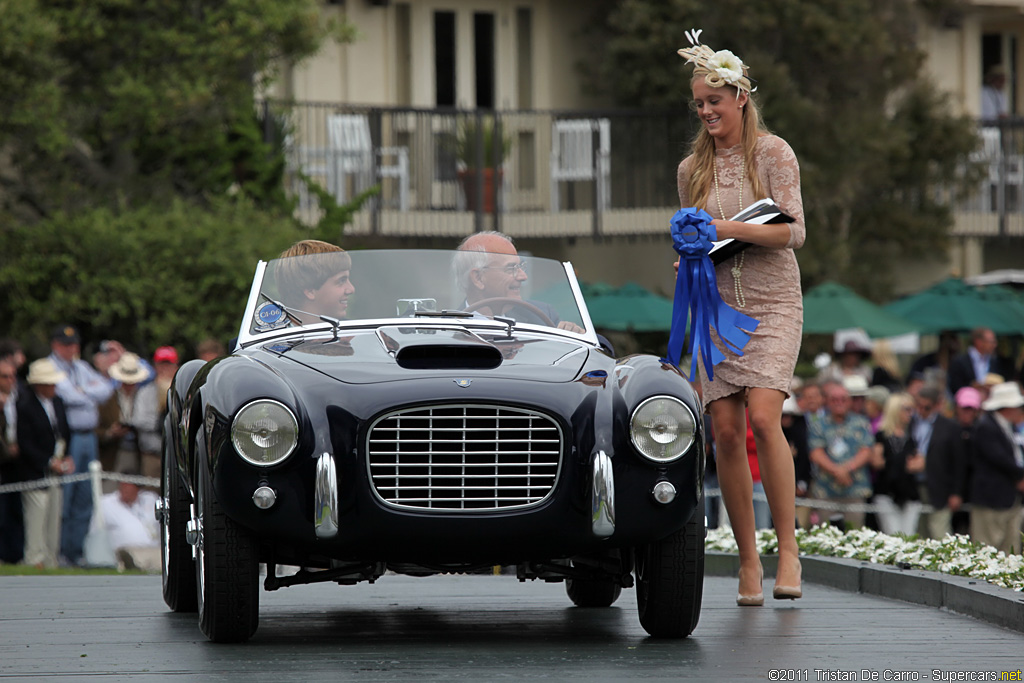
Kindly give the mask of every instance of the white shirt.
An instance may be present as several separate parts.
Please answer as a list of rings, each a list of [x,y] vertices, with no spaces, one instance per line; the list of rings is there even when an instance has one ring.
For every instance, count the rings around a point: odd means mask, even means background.
[[[121,499],[118,491],[104,495],[102,501],[102,510],[111,546],[115,550],[124,547],[159,547],[159,525],[154,514],[157,495],[149,490],[140,490],[136,502],[127,506]]]
[[[982,114],[981,118],[987,120],[996,119],[1007,114],[1008,110],[1006,96],[1004,92],[986,84],[982,89]]]

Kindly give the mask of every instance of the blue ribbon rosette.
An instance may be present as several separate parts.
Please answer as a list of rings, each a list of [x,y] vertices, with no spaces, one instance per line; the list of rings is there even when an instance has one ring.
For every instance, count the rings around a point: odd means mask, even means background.
[[[714,265],[708,255],[718,235],[708,212],[694,208],[683,208],[676,212],[670,223],[674,249],[680,256],[668,350],[668,361],[678,367],[684,348],[688,318],[690,323],[689,352],[692,356],[689,379],[693,380],[696,375],[698,350],[702,358],[709,380],[713,380],[713,366],[725,360],[725,355],[713,344],[710,332],[713,328],[729,349],[741,356],[743,348],[758,325],[758,321],[733,309],[721,299],[717,285]]]

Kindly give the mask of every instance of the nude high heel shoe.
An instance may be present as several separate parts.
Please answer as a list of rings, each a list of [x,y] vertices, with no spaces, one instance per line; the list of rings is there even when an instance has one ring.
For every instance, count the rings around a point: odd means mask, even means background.
[[[781,585],[777,582],[773,589],[773,599],[797,599],[802,597],[801,575],[802,569],[798,559],[797,564],[796,583],[792,585]],[[779,577],[777,572],[776,577]]]
[[[763,583],[763,568],[759,566],[759,592],[755,594],[745,595],[741,593],[737,594],[736,602],[738,606],[761,606],[764,604]],[[739,572],[743,572],[743,568],[740,568]]]

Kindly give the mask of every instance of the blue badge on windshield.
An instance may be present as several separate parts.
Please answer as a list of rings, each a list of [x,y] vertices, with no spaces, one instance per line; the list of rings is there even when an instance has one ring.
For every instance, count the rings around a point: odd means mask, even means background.
[[[255,314],[255,329],[260,332],[272,330],[283,326],[287,324],[287,319],[281,307],[272,302],[265,302],[258,307]]]

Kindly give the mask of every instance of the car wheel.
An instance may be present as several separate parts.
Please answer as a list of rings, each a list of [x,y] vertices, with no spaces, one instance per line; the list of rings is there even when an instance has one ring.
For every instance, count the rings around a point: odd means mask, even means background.
[[[611,580],[590,580],[566,579],[565,584],[567,595],[575,605],[581,607],[607,607],[613,604],[621,594],[621,585]]]
[[[692,633],[699,620],[703,590],[705,529],[703,500],[700,499],[692,517],[682,529],[661,540],[635,549],[635,566],[637,601],[640,622],[645,631],[654,637],[683,638]]]
[[[190,495],[177,469],[168,430],[169,424],[165,421],[165,441],[162,468],[161,491],[163,507],[163,517],[161,521],[161,549],[163,598],[168,607],[175,612],[197,612],[196,573],[192,550],[186,539],[186,525],[190,517],[189,511]]]
[[[199,460],[196,493],[196,505],[199,515],[196,572],[198,586],[200,629],[213,642],[242,642],[248,640],[255,632],[258,626],[259,578],[255,544],[247,531],[226,516],[217,500],[210,474],[205,464]]]

